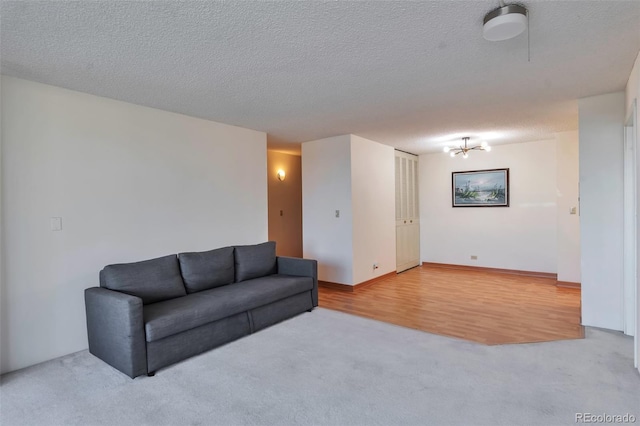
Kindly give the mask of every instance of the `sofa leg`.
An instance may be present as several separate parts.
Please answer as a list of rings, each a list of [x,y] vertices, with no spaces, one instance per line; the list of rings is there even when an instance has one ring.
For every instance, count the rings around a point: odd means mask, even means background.
[[[308,309],[307,312],[312,312],[314,308],[310,308],[312,309]]]
[[[151,377],[155,376],[155,372],[151,372],[147,373],[148,378],[149,377]]]

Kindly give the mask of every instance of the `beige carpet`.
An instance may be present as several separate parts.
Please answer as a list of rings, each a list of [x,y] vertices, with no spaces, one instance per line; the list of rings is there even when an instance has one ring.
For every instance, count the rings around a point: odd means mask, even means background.
[[[2,376],[0,384],[0,421],[1,425],[308,425],[458,425],[575,424],[575,413],[618,414],[632,413],[640,423],[640,376],[633,366],[632,339],[617,333],[587,328],[586,339],[533,344],[487,346],[426,333],[328,310],[316,309],[263,331],[160,371],[153,378],[143,377],[132,380],[84,351]]]

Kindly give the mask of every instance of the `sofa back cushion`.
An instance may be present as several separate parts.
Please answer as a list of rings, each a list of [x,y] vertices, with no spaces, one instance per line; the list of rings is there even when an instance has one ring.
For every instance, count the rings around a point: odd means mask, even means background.
[[[186,295],[185,287],[180,272],[177,255],[170,255],[154,259],[132,263],[107,265],[100,273],[100,285],[105,288],[140,297],[144,304],[148,304],[166,300]]]
[[[198,252],[180,253],[178,256],[181,270],[187,293],[192,293],[234,283],[234,247],[227,247],[204,252]]]
[[[235,247],[235,281],[238,282],[269,275],[276,273],[277,269],[276,260],[276,243],[272,241],[256,245],[238,246]]]

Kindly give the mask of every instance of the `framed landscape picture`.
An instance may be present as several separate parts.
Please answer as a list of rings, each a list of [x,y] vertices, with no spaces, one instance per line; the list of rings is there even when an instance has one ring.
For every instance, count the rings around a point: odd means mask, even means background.
[[[452,207],[509,207],[509,168],[497,169],[458,172],[452,172]]]

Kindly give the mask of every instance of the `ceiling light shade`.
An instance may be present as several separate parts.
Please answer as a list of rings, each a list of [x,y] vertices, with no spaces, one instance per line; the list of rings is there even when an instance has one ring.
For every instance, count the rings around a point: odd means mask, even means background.
[[[500,41],[510,39],[519,35],[527,29],[527,9],[522,6],[514,4],[504,6],[500,7],[490,12],[484,17],[483,36],[486,40],[493,41]]]

